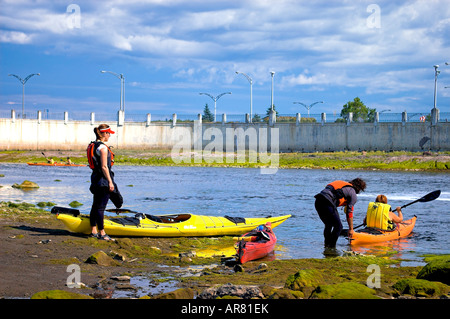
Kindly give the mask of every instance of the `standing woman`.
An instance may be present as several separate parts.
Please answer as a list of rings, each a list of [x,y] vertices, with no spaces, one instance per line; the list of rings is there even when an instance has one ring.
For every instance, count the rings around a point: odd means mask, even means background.
[[[104,212],[110,198],[116,207],[119,208],[123,205],[123,199],[114,180],[114,174],[111,169],[114,162],[114,154],[105,143],[109,141],[110,135],[114,133],[107,124],[102,124],[93,129],[96,136],[96,141],[90,143],[87,149],[87,154],[90,168],[92,169],[90,190],[93,195],[93,202],[90,214],[91,236],[104,240],[113,241],[105,232],[104,227]]]

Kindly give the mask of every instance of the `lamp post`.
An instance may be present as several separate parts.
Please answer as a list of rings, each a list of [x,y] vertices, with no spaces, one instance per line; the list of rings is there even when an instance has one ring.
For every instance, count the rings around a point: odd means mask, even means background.
[[[121,82],[120,99],[120,110],[123,111],[125,107],[124,104],[125,99],[124,96],[125,85],[124,87],[125,77],[124,78],[123,74],[118,74],[110,71],[106,71],[102,70],[101,73],[109,73],[113,75],[118,78]]]
[[[310,110],[315,104],[322,103],[324,102],[322,101],[318,101],[316,102],[315,102],[310,105],[309,106],[301,102],[292,102],[295,104],[300,104],[304,106],[306,109],[307,107],[308,113],[308,118],[310,114]]]
[[[435,73],[435,79],[434,96],[434,109],[436,109],[437,97],[437,78],[440,72],[438,69],[439,67],[439,65],[434,65]]]
[[[250,84],[250,124],[252,121],[252,80],[247,74],[237,71],[236,70],[236,74],[241,74],[247,78],[247,79]]]
[[[29,75],[24,79],[23,79],[19,76],[14,74],[10,74],[7,76],[12,76],[17,78],[22,84],[22,119],[24,119],[24,88],[26,83],[29,79],[35,75],[41,76],[40,75],[40,73],[34,73]]]
[[[272,113],[274,109],[272,108],[274,107],[273,100],[274,100],[273,97],[273,80],[275,72],[273,71],[269,72],[271,73],[271,107]]]
[[[226,92],[222,93],[215,97],[208,93],[198,93],[201,95],[206,95],[210,97],[212,100],[213,98],[214,104],[214,122],[216,122],[216,103],[219,98],[226,94],[233,94],[230,92]]]

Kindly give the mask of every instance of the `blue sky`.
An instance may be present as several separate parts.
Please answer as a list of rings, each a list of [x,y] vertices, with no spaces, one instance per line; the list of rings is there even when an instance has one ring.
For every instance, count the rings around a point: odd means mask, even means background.
[[[253,0],[249,1],[177,0],[49,1],[1,0],[0,7],[0,110],[21,109],[21,83],[9,73],[25,77],[31,73],[41,73],[28,81],[25,87],[25,109],[31,111],[48,109],[52,112],[117,112],[119,105],[120,81],[109,74],[101,74],[102,69],[125,75],[125,113],[182,114],[200,114],[205,104],[215,105],[210,98],[198,93],[205,92],[214,96],[232,91],[218,100],[217,113],[239,114],[249,112],[250,86],[245,77],[234,72],[244,72],[253,79],[253,113],[264,113],[271,103],[271,71],[275,71],[274,80],[274,103],[278,111],[283,114],[306,113],[306,108],[293,102],[311,103],[324,100],[311,109],[311,113],[339,113],[343,105],[357,96],[369,107],[394,112],[428,112],[433,106],[434,80],[434,65],[439,63],[438,94],[437,103],[442,112],[449,112],[450,104],[450,82],[450,50],[450,6],[448,1],[287,1]]]

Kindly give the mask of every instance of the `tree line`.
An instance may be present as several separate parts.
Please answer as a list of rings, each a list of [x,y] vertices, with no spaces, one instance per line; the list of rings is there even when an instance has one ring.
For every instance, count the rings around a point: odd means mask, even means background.
[[[361,100],[358,96],[352,101],[350,101],[343,105],[342,109],[340,113],[340,118],[337,119],[336,122],[346,122],[348,117],[349,113],[353,113],[353,121],[358,122],[374,122],[375,118],[376,109],[367,107]],[[207,102],[203,110],[202,121],[205,122],[214,122],[214,114],[210,110]],[[258,114],[253,114],[252,122],[268,122],[268,118],[272,108],[270,106],[266,111],[266,113],[264,117]],[[295,121],[295,117],[281,117],[281,119],[277,119],[278,122],[289,121]],[[302,117],[301,120],[303,122],[316,122],[315,118]],[[276,113],[277,117],[279,115],[274,104],[273,108]]]

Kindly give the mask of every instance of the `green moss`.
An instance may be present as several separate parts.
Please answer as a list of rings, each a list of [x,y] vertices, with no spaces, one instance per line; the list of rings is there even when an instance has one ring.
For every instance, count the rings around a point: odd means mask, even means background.
[[[380,299],[375,295],[377,291],[371,289],[366,286],[359,283],[351,282],[345,282],[343,283],[327,285],[319,285],[309,298],[314,299]]]
[[[151,299],[193,299],[194,297],[194,292],[192,289],[188,288],[181,288],[174,291],[166,293],[161,294],[154,297]]]
[[[299,271],[293,275],[289,275],[284,286],[292,290],[297,290],[302,291],[306,287],[316,287],[323,279],[322,275],[318,270],[312,269],[307,269]]]
[[[439,256],[428,257],[424,259],[429,263],[418,273],[417,278],[420,279],[424,279],[434,281],[439,281],[448,285],[450,285],[450,255],[441,255]]]
[[[56,205],[55,203],[51,202],[39,202],[38,201],[37,206],[42,208],[47,207],[51,207]]]
[[[74,208],[82,206],[83,204],[77,201],[71,201],[73,202],[69,203],[69,207],[70,206]]]
[[[406,278],[408,279],[403,279],[399,281],[392,286],[400,294],[406,294],[416,296],[436,296],[447,293],[450,289],[450,287],[446,285],[439,282],[433,282],[426,280],[422,279],[410,278]]]
[[[13,188],[17,188],[25,190],[32,189],[40,188],[39,187],[39,185],[34,182],[28,180],[24,180],[20,185],[16,183],[12,185]]]
[[[281,288],[279,289],[275,289],[271,290],[270,295],[269,293],[268,299],[301,299],[305,298],[305,294],[303,292],[299,291],[292,290],[287,288]]]
[[[73,292],[70,292],[62,290],[50,290],[46,291],[38,292],[31,297],[31,299],[92,299],[94,298],[87,295],[86,295]]]

